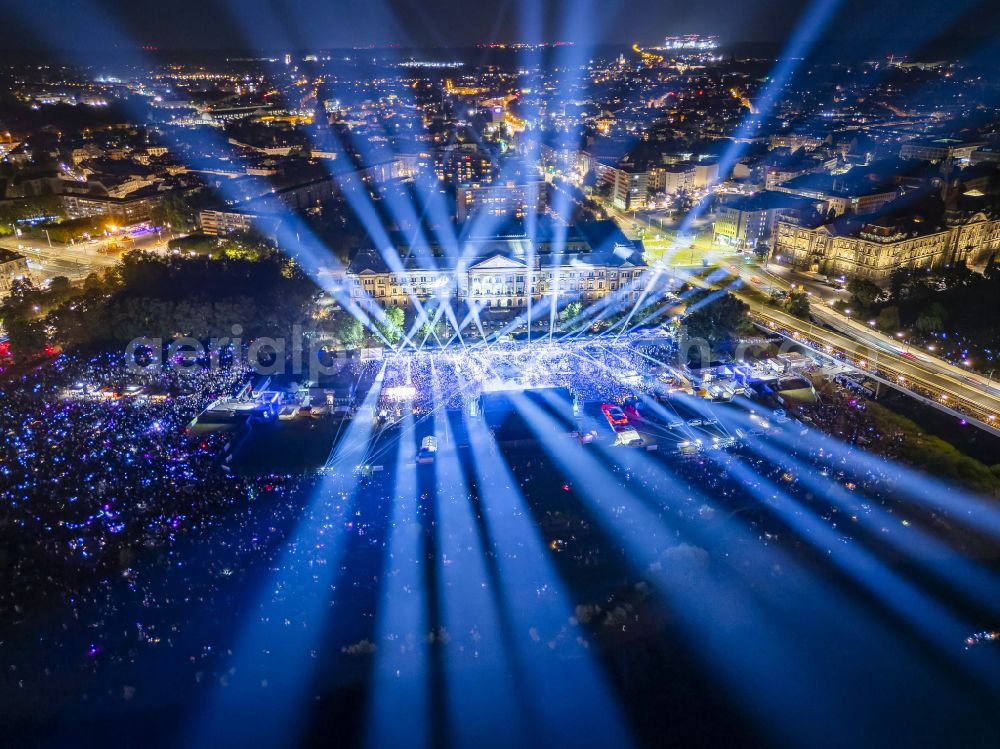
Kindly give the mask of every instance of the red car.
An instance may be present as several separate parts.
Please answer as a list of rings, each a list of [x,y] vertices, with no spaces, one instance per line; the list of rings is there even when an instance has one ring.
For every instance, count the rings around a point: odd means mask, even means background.
[[[602,404],[601,408],[610,425],[616,432],[628,428],[629,421],[626,415],[618,406],[611,404]]]

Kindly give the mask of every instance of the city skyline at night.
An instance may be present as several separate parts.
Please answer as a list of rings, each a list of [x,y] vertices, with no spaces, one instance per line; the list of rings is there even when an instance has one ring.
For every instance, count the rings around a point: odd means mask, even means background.
[[[0,40],[0,723],[9,746],[492,748],[497,747],[994,747],[1000,742],[1000,12],[995,3],[826,0],[413,2],[43,0],[7,4]]]
[[[490,1],[471,6],[451,0],[426,5],[408,0],[342,6],[323,2],[272,3],[255,0],[231,6],[218,0],[206,3],[183,0],[161,7],[130,3],[45,0],[32,6],[30,16],[14,7],[9,17],[16,31],[0,40],[0,48],[45,50],[84,49],[91,51],[132,50],[153,46],[167,50],[311,50],[398,46],[417,48],[463,47],[494,43],[533,43],[565,41],[593,44],[656,44],[666,36],[699,33],[717,35],[724,46],[782,42],[809,16],[809,6],[787,0],[760,0],[735,5],[722,0],[694,4],[640,0],[629,4],[627,13],[614,5],[588,10],[594,14],[585,36],[573,40],[567,36],[567,21],[577,8],[571,3],[546,3],[531,11],[532,3]],[[985,1],[966,0],[946,6],[889,0],[874,4],[844,0],[823,41],[840,45],[853,54],[860,52],[904,54],[926,44],[968,43],[989,47],[1000,22],[997,9]],[[537,22],[529,26],[524,23],[526,12],[537,13]],[[893,17],[892,25],[878,25],[879,19]]]

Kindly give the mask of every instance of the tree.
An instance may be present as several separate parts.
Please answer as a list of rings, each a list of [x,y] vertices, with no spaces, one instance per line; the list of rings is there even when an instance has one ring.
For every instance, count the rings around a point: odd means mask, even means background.
[[[435,322],[432,317],[426,317],[418,328],[415,339],[418,344],[426,342],[429,343],[436,343],[436,339],[441,337],[441,326],[439,322]]]
[[[914,280],[914,273],[912,269],[908,268],[898,268],[890,274],[889,281],[889,296],[892,300],[897,301],[904,297],[908,292]]]
[[[49,286],[49,293],[57,295],[65,295],[72,292],[72,285],[70,279],[65,276],[56,276],[51,279]]]
[[[852,296],[852,303],[857,306],[866,310],[871,309],[882,292],[881,288],[872,282],[865,279],[857,278],[852,278],[847,285],[847,290]]]
[[[810,304],[808,295],[803,292],[792,292],[785,301],[784,307],[786,312],[791,315],[801,318],[808,318],[810,311]]]
[[[83,287],[84,291],[104,291],[111,285],[106,277],[100,273],[95,271],[87,275],[83,282]]]
[[[6,227],[6,233],[13,233],[13,229],[19,222],[29,219],[56,219],[64,217],[64,211],[60,197],[54,195],[50,196],[41,196],[18,200],[7,200],[0,202],[0,227]]]
[[[275,253],[275,249],[263,235],[255,231],[234,233],[220,242],[220,250],[224,257],[235,260],[241,259],[255,261],[261,260]]]
[[[876,319],[876,324],[879,329],[883,331],[890,332],[897,330],[900,326],[900,317],[898,308],[894,306],[889,306],[880,311]]]
[[[390,344],[396,344],[401,340],[404,333],[405,314],[404,310],[397,306],[390,306],[384,310],[385,319],[376,322],[376,327]]]
[[[151,211],[151,219],[154,224],[164,227],[170,226],[171,231],[180,232],[189,232],[195,229],[197,225],[197,210],[192,199],[178,193],[165,193],[161,199],[160,204]]]
[[[583,305],[578,301],[572,301],[565,306],[559,313],[559,319],[563,326],[570,324],[579,317],[583,310]]]
[[[46,232],[50,241],[66,244],[86,237],[102,235],[113,221],[107,216],[95,216],[67,220],[55,223],[40,224],[31,231],[36,235],[45,239]]]
[[[689,305],[690,312],[682,319],[687,339],[699,338],[704,340],[713,348],[728,345],[736,334],[747,330],[750,325],[748,305],[728,293],[701,304],[708,297],[703,297]]]
[[[23,362],[32,361],[43,354],[48,344],[48,340],[45,331],[45,324],[40,320],[21,318],[5,321],[5,326],[8,336],[12,353],[17,360]]]
[[[364,333],[364,328],[360,320],[348,313],[344,313],[337,321],[335,327],[335,334],[338,340],[346,347],[356,347],[362,340]]]
[[[996,262],[997,253],[993,252],[989,257],[983,271],[983,276],[988,280],[992,280],[996,277],[1000,277],[1000,269]]]
[[[947,311],[943,305],[939,303],[934,303],[917,317],[915,324],[916,328],[925,334],[931,334],[938,333],[944,330],[944,325],[947,318]]]
[[[30,280],[20,279],[15,280],[8,296],[0,307],[0,316],[7,324],[16,319],[41,319],[50,311],[77,295],[77,290],[65,276],[58,276],[52,279],[48,288],[37,288]]]
[[[56,278],[49,289],[36,289],[28,284],[15,284],[0,311],[5,323],[37,321],[51,327],[53,339],[65,348],[103,343],[127,342],[137,337],[169,338],[187,334],[202,340],[232,335],[233,325],[240,325],[246,339],[264,336],[286,337],[294,325],[303,323],[318,290],[293,262],[274,254],[256,260],[160,255],[133,251],[103,277],[90,277],[82,290]],[[21,330],[29,341],[32,330]]]
[[[29,279],[16,279],[12,283],[7,297],[0,306],[0,318],[8,325],[13,318],[28,316],[39,291]]]

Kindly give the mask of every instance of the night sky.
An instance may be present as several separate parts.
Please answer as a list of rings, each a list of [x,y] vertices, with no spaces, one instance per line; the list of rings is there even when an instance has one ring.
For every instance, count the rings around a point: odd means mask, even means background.
[[[521,0],[199,0],[30,0],[0,0],[6,25],[0,46],[10,49],[102,49],[152,45],[167,49],[308,49],[397,44],[407,47],[463,46],[488,41],[532,41],[564,39],[587,43],[659,42],[665,34],[698,33],[719,35],[724,44],[782,41],[808,14],[811,4],[800,0],[633,0],[627,2],[579,0],[528,2]],[[881,50],[975,37],[983,39],[1000,34],[1000,3],[993,0],[843,0],[825,37],[830,44],[875,43]]]

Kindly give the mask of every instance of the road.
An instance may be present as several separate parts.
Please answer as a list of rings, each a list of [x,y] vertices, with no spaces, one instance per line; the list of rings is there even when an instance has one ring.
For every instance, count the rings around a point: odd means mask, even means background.
[[[775,328],[787,330],[796,338],[809,343],[829,353],[841,354],[845,360],[866,371],[881,374],[888,379],[948,407],[954,408],[981,420],[984,424],[1000,426],[1000,383],[969,372],[922,351],[918,351],[894,338],[883,334],[866,324],[846,317],[824,304],[812,304],[811,315],[815,322],[793,317],[782,310],[761,302],[759,296],[736,290],[734,294],[751,305],[752,314]],[[765,279],[758,265],[734,265],[737,273],[747,286],[763,291],[769,283],[778,288],[790,289],[790,282],[770,275]]]
[[[0,240],[0,247],[17,252],[27,258],[32,272],[43,279],[50,279],[56,276],[65,276],[73,280],[83,279],[92,272],[99,271],[112,266],[118,262],[123,250],[140,249],[165,253],[167,245],[167,236],[150,232],[137,238],[121,251],[100,252],[105,245],[104,241],[81,242],[71,245],[65,245],[53,242],[51,245],[44,239],[8,237]]]
[[[929,352],[920,350],[900,339],[874,329],[870,321],[859,320],[841,313],[830,306],[836,300],[848,300],[848,292],[826,286],[810,275],[797,272],[771,264],[766,270],[755,264],[740,270],[740,277],[749,282],[754,274],[765,283],[761,285],[789,290],[794,283],[800,288],[804,286],[814,297],[810,310],[812,317],[826,326],[867,346],[889,353],[893,353],[912,361],[919,361],[939,374],[987,389],[1000,389],[1000,382],[972,373],[966,369],[939,358]],[[815,298],[820,296],[825,304],[817,304]]]
[[[753,311],[754,317],[765,322],[771,329],[788,331],[792,338],[828,354],[837,355],[840,360],[939,406],[976,420],[994,434],[1000,434],[1000,386],[967,380],[942,370],[932,361],[902,356],[898,352],[884,349],[876,345],[869,346],[861,345],[853,338],[795,318],[777,309],[759,305]]]
[[[730,248],[716,243],[711,239],[711,232],[705,230],[712,225],[710,219],[702,218],[693,222],[689,228],[691,238],[684,241],[678,241],[679,223],[656,219],[652,221],[648,220],[644,214],[631,214],[616,208],[605,201],[600,204],[608,214],[630,238],[644,237],[643,242],[646,252],[646,260],[650,263],[662,260],[672,266],[700,266],[707,262],[711,265],[739,255]]]
[[[803,289],[812,297],[811,302],[815,303],[818,298],[829,306],[836,301],[849,301],[850,294],[846,289],[830,285],[824,282],[818,274],[806,273],[776,263],[756,264],[761,269],[763,277],[768,280],[779,279],[784,282],[783,288],[787,288],[794,284],[798,288]]]
[[[662,228],[605,204],[604,208],[623,230],[635,237],[642,228],[646,235],[660,233],[669,235],[659,243],[665,246],[658,258],[654,247],[652,258],[673,266],[710,264],[721,266],[740,277],[749,293],[734,290],[734,294],[750,305],[755,316],[829,352],[839,354],[860,368],[885,374],[900,386],[905,387],[947,407],[954,407],[980,420],[994,431],[1000,426],[1000,382],[970,372],[873,329],[866,321],[858,321],[832,308],[834,302],[850,298],[846,291],[825,284],[814,274],[802,273],[777,264],[748,262],[728,248],[716,244],[704,234],[696,237],[692,247],[676,251],[671,258],[663,256],[674,236]],[[790,291],[794,288],[804,290],[811,296],[811,316],[816,322],[801,320],[761,302],[759,296],[776,290]],[[646,246],[656,243],[644,239]]]

